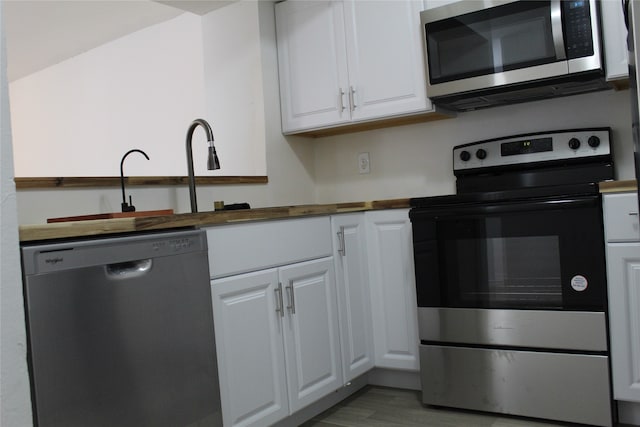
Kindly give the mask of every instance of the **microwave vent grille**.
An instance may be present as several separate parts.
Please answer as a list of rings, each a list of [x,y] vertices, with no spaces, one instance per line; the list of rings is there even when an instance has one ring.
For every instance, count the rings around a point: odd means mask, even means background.
[[[463,112],[483,108],[540,100],[563,96],[573,95],[602,90],[612,89],[610,85],[601,78],[585,80],[570,80],[551,82],[545,84],[530,86],[518,86],[460,94],[431,99],[434,104],[451,110]]]

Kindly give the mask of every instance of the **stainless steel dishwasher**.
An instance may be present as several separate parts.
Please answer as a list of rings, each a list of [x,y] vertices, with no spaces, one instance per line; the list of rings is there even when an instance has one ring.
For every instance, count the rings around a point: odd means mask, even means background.
[[[22,256],[29,345],[28,349],[35,423],[40,427],[59,426],[137,426],[222,426],[206,236],[203,230],[187,230],[47,244],[22,245]]]

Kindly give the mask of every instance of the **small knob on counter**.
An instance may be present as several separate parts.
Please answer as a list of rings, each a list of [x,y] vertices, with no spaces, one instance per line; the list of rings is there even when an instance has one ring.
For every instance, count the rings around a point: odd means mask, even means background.
[[[465,162],[469,160],[470,160],[471,156],[469,152],[465,150],[464,149],[461,153],[460,151],[460,159]]]
[[[597,148],[600,144],[600,138],[594,135],[594,136],[589,137],[588,141],[588,145],[593,148]]]
[[[576,138],[571,138],[568,143],[569,147],[573,150],[577,150],[580,146],[581,145],[580,140],[579,140]]]
[[[476,152],[476,157],[481,160],[485,159],[487,157],[487,153],[486,150],[482,149],[478,149]]]

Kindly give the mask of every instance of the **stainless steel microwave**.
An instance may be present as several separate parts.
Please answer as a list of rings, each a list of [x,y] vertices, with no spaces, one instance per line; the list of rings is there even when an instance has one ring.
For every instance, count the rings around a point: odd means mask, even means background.
[[[477,0],[457,2],[421,12],[427,73],[427,94],[435,104],[457,111],[464,111],[479,108],[580,93],[608,88],[604,75],[600,34],[599,5],[595,0],[541,1],[505,0]]]

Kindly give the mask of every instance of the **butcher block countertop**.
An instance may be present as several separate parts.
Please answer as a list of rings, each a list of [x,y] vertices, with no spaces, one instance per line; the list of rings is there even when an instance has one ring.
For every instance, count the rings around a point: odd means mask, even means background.
[[[601,193],[627,192],[632,191],[637,191],[637,180],[623,180],[621,181],[612,181],[602,182],[598,185]]]
[[[93,236],[122,233],[158,230],[185,227],[193,227],[249,221],[290,218],[317,215],[324,215],[371,210],[401,208],[409,208],[409,198],[378,201],[304,205],[238,210],[229,210],[176,214],[160,216],[122,218],[61,222],[47,224],[23,225],[19,227],[19,238],[21,242],[29,242],[43,240]]]

